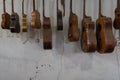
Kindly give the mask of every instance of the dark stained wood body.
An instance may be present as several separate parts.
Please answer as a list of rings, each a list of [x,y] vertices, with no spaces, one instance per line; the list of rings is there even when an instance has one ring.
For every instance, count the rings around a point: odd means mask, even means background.
[[[2,15],[2,20],[1,25],[2,29],[10,29],[10,15],[6,12],[5,1],[6,0],[3,0],[3,7],[4,13]]]
[[[63,30],[63,22],[62,13],[59,9],[57,12],[57,30]]]
[[[115,13],[115,18],[113,24],[115,29],[120,29],[120,9],[116,8]]]
[[[117,0],[117,8],[115,10],[115,18],[113,24],[115,29],[119,29],[120,31],[120,0]]]
[[[20,29],[19,16],[15,11],[14,13],[14,0],[12,0],[12,9],[11,20],[10,29],[12,33],[20,33]]]
[[[95,25],[95,24],[96,23],[92,22],[91,17],[86,16],[86,17],[83,18],[82,23],[82,30],[81,43],[81,47],[84,52],[95,52],[97,49],[97,42],[95,32],[95,27],[94,29]]]
[[[63,30],[63,18],[61,17],[63,17],[61,9],[60,11],[58,7],[59,5],[58,4],[58,0],[57,1],[57,30],[61,30],[59,31]]]
[[[84,0],[84,3],[83,8],[84,6],[83,10],[83,14],[84,16],[82,22],[82,30],[81,43],[81,47],[84,52],[95,52],[97,49],[97,42],[95,32],[95,24],[92,20],[91,17],[87,16],[86,15],[85,9],[86,11],[85,6],[86,6],[85,3],[86,5],[86,0]]]
[[[10,29],[10,15],[8,13],[4,13],[3,15],[2,13],[2,20],[1,25],[2,29]]]
[[[52,49],[52,31],[51,27],[50,18],[45,17],[43,23],[43,41],[44,49]]]
[[[20,33],[20,28],[19,17],[17,13],[13,13],[11,16],[11,20],[10,29],[12,33]]]
[[[52,35],[51,22],[49,17],[45,17],[44,7],[45,3],[44,5],[44,0],[43,1],[43,18],[44,16],[43,21],[43,48],[47,50],[52,49]]]
[[[68,36],[68,40],[71,42],[78,41],[80,37],[80,29],[78,27],[78,19],[77,15],[72,12],[72,0],[70,0],[70,12],[69,23]]]

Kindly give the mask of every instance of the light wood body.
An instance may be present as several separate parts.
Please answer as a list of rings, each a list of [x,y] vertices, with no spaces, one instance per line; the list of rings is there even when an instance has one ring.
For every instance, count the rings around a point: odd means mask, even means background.
[[[40,15],[38,11],[36,10],[37,11],[33,11],[32,14],[31,27],[33,28],[40,29],[41,27]]]
[[[22,15],[22,32],[27,32],[27,15],[23,14],[25,15]]]
[[[33,12],[31,14],[32,17],[31,22],[31,28],[36,29],[40,29],[41,27],[40,14],[38,10],[35,10],[35,0],[33,0]]]

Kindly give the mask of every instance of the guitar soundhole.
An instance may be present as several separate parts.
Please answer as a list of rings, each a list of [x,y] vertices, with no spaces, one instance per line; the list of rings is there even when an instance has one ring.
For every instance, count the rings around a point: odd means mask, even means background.
[[[120,17],[120,14],[116,15],[119,17]]]
[[[11,20],[15,20],[15,17],[13,16],[11,16]]]

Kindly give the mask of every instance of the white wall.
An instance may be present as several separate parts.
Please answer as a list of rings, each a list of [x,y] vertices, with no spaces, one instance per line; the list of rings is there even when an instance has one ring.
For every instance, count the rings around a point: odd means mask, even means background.
[[[14,34],[14,38],[8,31],[1,30],[0,28],[0,80],[29,80],[30,77],[33,77],[33,80],[35,80],[35,76],[37,80],[120,80],[119,76],[120,76],[119,70],[120,66],[120,53],[118,48],[116,47],[115,51],[111,54],[100,54],[96,52],[91,54],[83,53],[80,48],[80,42],[70,43],[67,39],[68,20],[69,14],[69,0],[66,0],[66,15],[64,18],[64,31],[62,32],[57,32],[56,29],[56,7],[55,1],[57,0],[46,0],[47,5],[46,8],[46,15],[49,16],[49,7],[50,9],[50,13],[53,31],[53,50],[51,51],[46,51],[42,49],[42,37],[40,37],[40,41],[39,45],[36,41],[36,37],[35,39],[29,39],[29,40],[26,44],[22,44],[25,39],[25,34],[22,34],[18,35]],[[102,0],[103,2],[103,11],[104,15],[114,18],[114,10],[116,6],[116,0]],[[91,15],[94,21],[97,19],[98,9],[98,0],[87,0],[87,15]],[[81,24],[82,14],[82,5],[83,0],[73,0],[73,10],[79,17],[79,25]],[[29,24],[31,18],[30,18],[32,7],[32,0],[25,0],[26,8],[26,12],[28,15],[28,22]],[[22,0],[14,0],[15,2],[15,9],[19,14],[21,19],[21,4]],[[7,11],[11,14],[11,0],[6,0],[7,7]],[[37,0],[38,8],[42,16],[42,0]],[[2,0],[0,0],[0,14],[2,14]],[[30,33],[34,32],[35,31],[30,31]],[[10,38],[7,36],[9,34]],[[38,70],[35,68],[38,67]],[[41,19],[42,21],[42,17],[41,15]],[[38,72],[36,75],[36,71]],[[37,33],[34,34],[38,34],[38,31]]]

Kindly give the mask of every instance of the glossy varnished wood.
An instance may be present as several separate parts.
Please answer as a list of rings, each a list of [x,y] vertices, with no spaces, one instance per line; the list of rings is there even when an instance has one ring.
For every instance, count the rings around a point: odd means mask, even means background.
[[[51,22],[50,18],[45,16],[45,11],[44,4],[45,6],[44,0],[43,1],[43,48],[47,50],[50,49],[52,49],[52,35]]]
[[[115,10],[115,15],[114,24],[114,28],[120,30],[120,0],[117,0],[117,8]]]
[[[92,20],[91,17],[87,16],[86,17],[85,8],[85,3],[86,5],[85,0],[84,1],[84,5],[83,14],[84,16],[82,22],[82,30],[81,43],[81,47],[84,52],[95,52],[97,49],[97,42],[95,32],[95,24]]]
[[[115,45],[115,38],[113,34],[112,27],[112,19],[110,17],[102,16],[101,11],[101,0],[99,0],[99,17],[96,22],[96,30],[97,44],[97,48],[98,52],[103,53],[110,53],[114,51]]]
[[[6,12],[5,1],[6,0],[3,0],[3,7],[4,13],[2,15],[2,20],[1,25],[2,29],[10,29],[10,15]]]
[[[72,12],[72,0],[70,0],[70,12],[69,23],[68,36],[68,40],[71,42],[78,41],[80,37],[80,29],[78,27],[78,19],[77,15]]]

